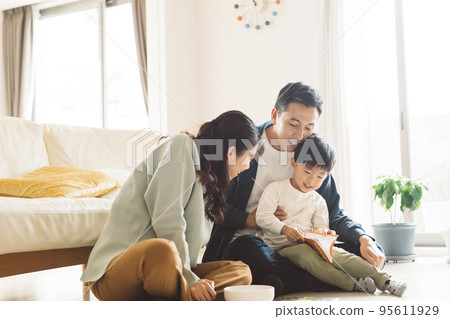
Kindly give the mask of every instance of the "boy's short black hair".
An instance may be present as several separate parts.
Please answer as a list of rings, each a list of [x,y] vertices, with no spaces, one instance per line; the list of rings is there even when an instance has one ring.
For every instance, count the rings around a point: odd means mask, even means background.
[[[297,146],[294,152],[294,157],[296,164],[306,163],[306,166],[311,169],[317,166],[321,167],[324,170],[328,173],[332,170],[336,160],[335,152],[332,146],[324,139],[320,137],[316,134],[312,134],[311,136],[301,141]]]

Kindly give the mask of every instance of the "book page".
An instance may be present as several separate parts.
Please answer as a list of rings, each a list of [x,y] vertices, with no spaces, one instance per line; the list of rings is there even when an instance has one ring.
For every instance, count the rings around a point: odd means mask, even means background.
[[[325,260],[331,263],[333,259],[332,258],[332,248],[338,236],[339,235],[324,235],[320,233],[312,232],[306,232],[304,236],[306,240],[307,239],[310,239],[314,241],[320,248],[319,249],[327,256],[322,256]],[[317,251],[318,249],[314,246],[316,245],[312,245]]]

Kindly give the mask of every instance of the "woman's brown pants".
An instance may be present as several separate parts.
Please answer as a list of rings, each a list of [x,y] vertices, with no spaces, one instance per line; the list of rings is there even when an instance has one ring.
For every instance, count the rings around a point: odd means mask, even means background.
[[[91,285],[92,293],[100,300],[192,300],[187,282],[182,274],[182,263],[174,243],[165,239],[149,239],[136,244],[125,252],[118,255],[111,261],[103,277]],[[223,291],[225,287],[237,285],[249,285],[252,279],[250,270],[247,265],[239,261],[218,261],[198,264],[196,268],[192,270],[199,278],[215,281],[216,300],[224,300]]]

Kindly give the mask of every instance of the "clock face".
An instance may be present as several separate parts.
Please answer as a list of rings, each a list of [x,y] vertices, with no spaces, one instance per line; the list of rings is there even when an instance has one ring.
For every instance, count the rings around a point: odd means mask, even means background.
[[[245,28],[249,29],[253,28],[254,29],[259,30],[263,27],[270,26],[273,18],[278,15],[277,8],[281,1],[279,0],[242,0],[235,2],[234,7],[238,13],[237,21],[243,22]]]

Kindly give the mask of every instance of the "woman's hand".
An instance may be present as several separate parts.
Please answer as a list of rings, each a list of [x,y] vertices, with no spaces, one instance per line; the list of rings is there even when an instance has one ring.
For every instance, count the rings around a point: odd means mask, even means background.
[[[302,234],[299,230],[299,229],[286,225],[285,224],[281,230],[281,234],[285,235],[288,240],[294,243],[304,242],[304,238]]]
[[[200,279],[200,280],[190,287],[189,286],[190,293],[192,297],[195,301],[211,301],[215,300],[216,296],[216,293],[214,289],[214,281],[206,279]]]

